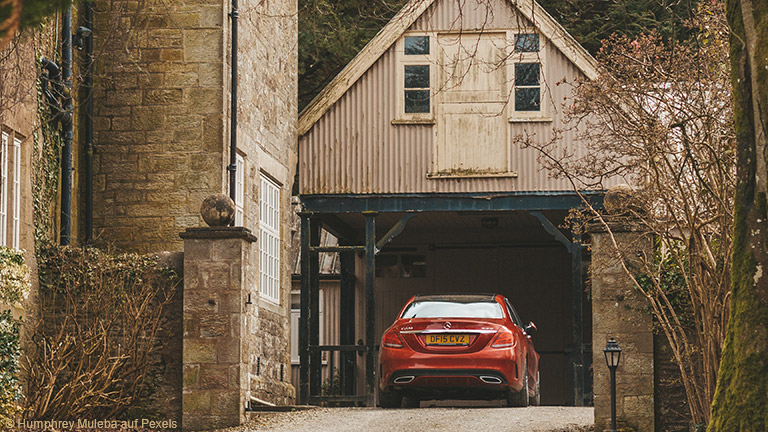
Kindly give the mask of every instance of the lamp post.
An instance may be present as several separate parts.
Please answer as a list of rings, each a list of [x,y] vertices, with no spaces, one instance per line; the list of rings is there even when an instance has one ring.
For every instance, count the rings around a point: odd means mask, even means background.
[[[606,363],[610,371],[610,387],[611,409],[611,432],[616,432],[617,425],[616,424],[616,370],[620,360],[621,354],[621,349],[615,339],[611,337],[603,350],[605,357]]]

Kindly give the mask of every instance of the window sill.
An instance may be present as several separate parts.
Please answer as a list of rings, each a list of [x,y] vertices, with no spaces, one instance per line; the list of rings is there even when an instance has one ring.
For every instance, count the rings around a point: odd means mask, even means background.
[[[515,172],[486,173],[474,173],[468,172],[464,173],[460,172],[441,172],[437,173],[427,173],[425,178],[433,180],[448,179],[483,178],[517,178],[519,173]]]
[[[508,120],[509,123],[545,123],[552,122],[554,118],[548,117],[510,117]]]
[[[430,118],[420,119],[404,119],[395,119],[391,121],[391,125],[435,125],[435,120]]]

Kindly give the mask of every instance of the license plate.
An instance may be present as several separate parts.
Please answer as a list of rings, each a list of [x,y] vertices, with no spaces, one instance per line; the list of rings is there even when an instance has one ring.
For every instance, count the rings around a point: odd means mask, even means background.
[[[469,345],[469,335],[465,334],[427,334],[426,337],[426,345]]]

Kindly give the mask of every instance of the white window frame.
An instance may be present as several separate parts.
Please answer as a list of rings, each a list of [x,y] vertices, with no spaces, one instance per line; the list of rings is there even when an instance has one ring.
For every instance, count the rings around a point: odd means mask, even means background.
[[[511,122],[547,122],[552,121],[551,115],[549,111],[549,94],[546,76],[546,63],[547,39],[542,33],[532,28],[521,28],[508,32],[508,43],[511,52],[507,66],[508,68],[508,76],[511,77],[511,87],[508,120]],[[521,63],[539,63],[539,67],[540,75],[539,79],[540,89],[540,111],[516,111],[515,106],[516,99],[515,72],[515,65]],[[539,34],[539,52],[514,52],[515,36],[519,34]]]
[[[436,52],[437,47],[436,42],[436,34],[432,32],[407,32],[401,36],[397,43],[396,49],[397,55],[397,71],[396,75],[397,95],[397,118],[392,121],[392,124],[434,124],[435,120],[435,108],[436,102],[435,93],[435,85],[437,77],[437,68],[435,64]],[[430,113],[405,113],[405,82],[404,77],[405,66],[429,66],[430,88]],[[405,55],[405,37],[411,37],[413,36],[424,36],[429,37],[429,54],[425,55]]]
[[[291,308],[291,365],[300,365],[299,345],[300,308]],[[324,289],[321,288],[318,293],[319,301],[319,309],[318,313],[319,325],[319,345],[325,345],[325,330],[324,301]],[[326,351],[323,351],[322,356],[322,363],[327,365]]]
[[[235,215],[234,226],[244,226],[244,218],[245,176],[244,170],[245,164],[243,156],[237,153],[236,158],[236,166],[235,197]]]
[[[16,136],[13,141],[13,204],[12,227],[12,247],[15,249],[19,249],[20,245],[20,220],[21,198],[20,188],[21,178],[21,140]]]
[[[260,257],[259,266],[259,289],[260,297],[273,303],[280,304],[280,260],[281,248],[280,225],[280,185],[263,173],[260,176],[259,221],[259,253]]]
[[[5,132],[2,132],[2,141],[0,149],[0,183],[0,245],[7,246],[7,229],[8,221],[7,216],[8,186],[8,160],[9,134]]]

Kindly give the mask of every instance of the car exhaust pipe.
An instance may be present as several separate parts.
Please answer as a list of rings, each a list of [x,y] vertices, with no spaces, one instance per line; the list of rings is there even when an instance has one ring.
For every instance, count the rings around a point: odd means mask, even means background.
[[[396,384],[406,384],[411,382],[416,378],[413,376],[403,376],[395,378],[393,382]]]
[[[501,384],[502,380],[498,377],[492,376],[481,376],[479,377],[484,383],[491,384]]]

